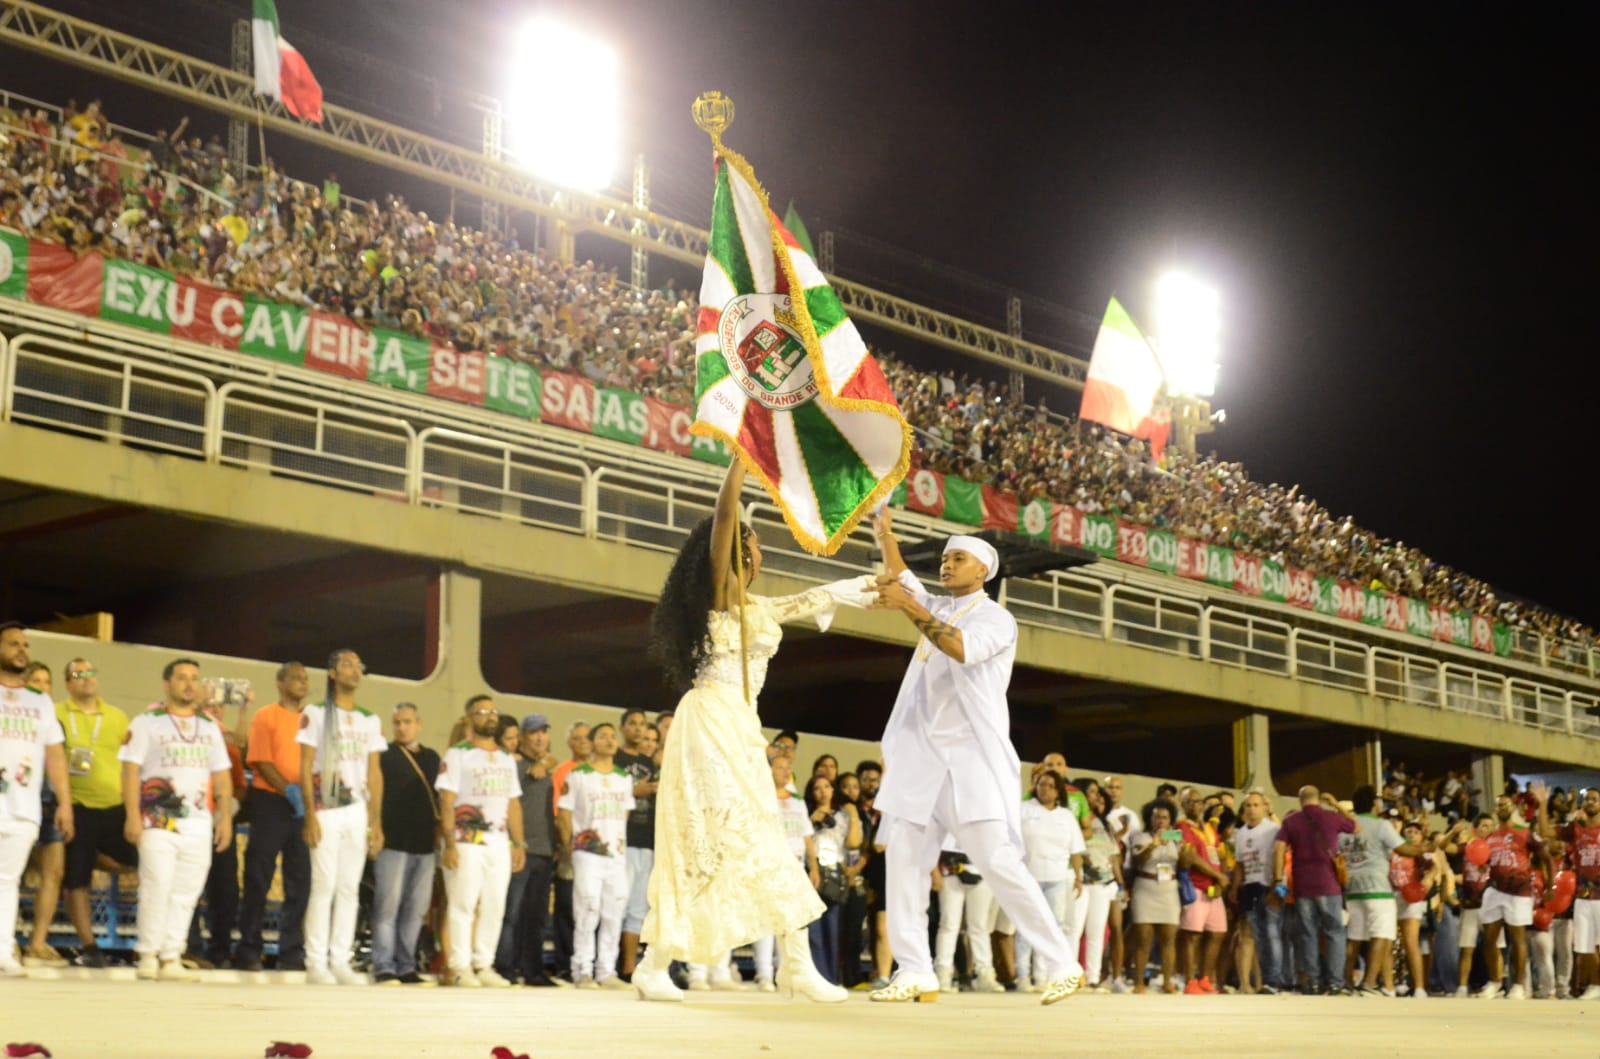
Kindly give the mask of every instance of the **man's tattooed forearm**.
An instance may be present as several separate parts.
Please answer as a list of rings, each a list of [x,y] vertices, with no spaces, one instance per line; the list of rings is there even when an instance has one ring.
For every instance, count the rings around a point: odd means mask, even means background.
[[[913,624],[933,644],[937,646],[944,640],[955,636],[959,633],[956,628],[931,615],[926,618],[913,618]]]

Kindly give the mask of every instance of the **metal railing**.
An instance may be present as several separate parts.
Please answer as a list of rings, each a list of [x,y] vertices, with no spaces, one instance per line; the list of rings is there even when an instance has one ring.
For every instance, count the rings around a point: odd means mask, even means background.
[[[337,380],[234,379],[218,386],[202,371],[175,366],[170,348],[157,357],[31,333],[0,340],[0,419],[268,474],[378,495],[411,505],[439,508],[659,551],[673,551],[714,506],[718,469],[521,421],[483,416],[476,431],[426,422],[423,414],[359,392],[338,390]],[[1551,665],[1552,651],[1541,645],[1532,659],[1498,659],[1420,640],[1414,645],[1382,630],[1344,626],[1241,596],[1218,602],[1144,572],[1100,565],[1003,582],[1004,599],[1021,624],[1348,691],[1600,740],[1600,723],[1584,711],[1600,699],[1600,685],[1571,664]],[[776,508],[763,497],[746,504],[747,516],[763,533],[766,570],[821,583],[868,571],[874,561],[870,532],[861,527],[834,557],[811,556],[794,545]],[[896,529],[908,543],[944,535],[954,527],[911,512],[900,512]]]

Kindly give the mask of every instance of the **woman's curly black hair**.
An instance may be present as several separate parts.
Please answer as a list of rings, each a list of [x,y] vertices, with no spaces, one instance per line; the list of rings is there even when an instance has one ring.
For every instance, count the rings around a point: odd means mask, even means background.
[[[662,667],[665,684],[680,692],[690,687],[707,653],[707,635],[710,613],[713,608],[710,548],[713,519],[708,517],[694,527],[681,549],[665,581],[650,623],[650,655]],[[740,554],[747,571],[751,562],[749,547],[743,547]],[[742,540],[749,541],[750,528],[741,522]]]

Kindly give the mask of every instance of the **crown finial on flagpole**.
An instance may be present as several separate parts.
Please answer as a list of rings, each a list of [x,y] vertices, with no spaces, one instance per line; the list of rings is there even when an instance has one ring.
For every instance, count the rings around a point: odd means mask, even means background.
[[[733,101],[719,91],[709,89],[695,99],[692,108],[695,124],[711,136],[715,148],[721,148],[721,135],[734,120],[735,110]]]

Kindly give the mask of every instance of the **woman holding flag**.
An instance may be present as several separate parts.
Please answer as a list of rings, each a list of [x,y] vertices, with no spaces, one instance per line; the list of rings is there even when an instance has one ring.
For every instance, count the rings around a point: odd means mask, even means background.
[[[838,605],[864,606],[870,577],[858,577],[778,599],[749,595],[746,589],[761,568],[758,536],[739,518],[739,499],[746,472],[735,458],[721,486],[713,516],[694,527],[670,570],[651,621],[652,649],[669,683],[683,692],[663,754],[656,809],[656,858],[648,888],[650,908],[640,936],[649,947],[632,980],[642,1000],[682,1000],[666,971],[671,960],[710,964],[720,962],[731,948],[774,934],[781,941],[782,963],[776,978],[779,990],[821,1002],[845,1001],[846,991],[824,980],[812,963],[806,926],[825,911],[810,879],[789,848],[775,816],[772,781],[756,701],[782,637],[781,624],[813,617],[825,631]]]

